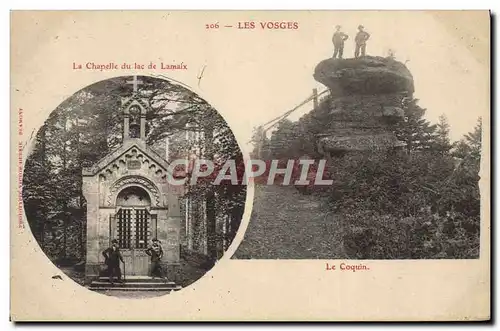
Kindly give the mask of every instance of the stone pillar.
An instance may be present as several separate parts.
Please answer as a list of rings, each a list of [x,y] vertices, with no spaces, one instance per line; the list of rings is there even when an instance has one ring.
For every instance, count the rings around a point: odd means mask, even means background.
[[[140,119],[140,139],[145,140],[146,138],[146,127],[145,112],[144,114],[142,110],[141,112]]]
[[[176,281],[180,261],[180,225],[181,217],[169,216],[169,210],[165,209],[157,210],[157,237],[160,241],[164,252],[164,256],[161,262],[163,270],[166,270],[168,279]]]
[[[172,256],[174,260],[179,261],[180,257],[180,233],[181,223],[183,219],[181,212],[179,195],[171,193],[168,198],[169,202],[168,216],[168,225],[170,229],[169,234],[171,239],[173,239],[177,242],[176,245],[171,247]]]
[[[166,244],[164,248],[165,249],[166,261],[170,263],[175,263],[179,262],[180,258],[180,226],[179,228],[180,222],[180,218],[178,217],[168,216],[165,221],[166,229]]]
[[[87,225],[86,260],[85,277],[86,281],[91,280],[99,275],[100,270],[99,259],[99,185],[97,176],[83,176],[82,191],[87,203]]]
[[[167,234],[167,223],[168,211],[165,209],[159,209],[157,210],[156,211],[156,224],[157,222],[156,229],[156,237],[160,242],[165,254],[165,256],[163,260],[168,260],[166,252],[167,252],[167,245],[168,247],[167,239],[168,241]]]
[[[180,235],[180,219],[177,217],[173,217],[169,216],[167,210],[158,211],[157,228],[157,237],[161,242],[164,250],[165,256],[165,261],[170,262],[174,262],[178,261],[179,257]]]
[[[99,211],[99,227],[98,225],[99,231],[99,246],[98,259],[100,264],[104,263],[104,258],[101,253],[105,249],[110,246],[111,242],[111,232],[113,232],[112,227],[111,221],[111,216],[115,214],[115,208],[100,208]]]
[[[124,118],[123,137],[124,140],[129,138],[129,116],[128,114],[124,114]]]

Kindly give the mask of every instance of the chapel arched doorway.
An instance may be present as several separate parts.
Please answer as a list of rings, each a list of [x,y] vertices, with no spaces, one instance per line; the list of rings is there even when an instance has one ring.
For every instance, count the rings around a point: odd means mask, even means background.
[[[116,210],[114,226],[111,230],[111,238],[117,238],[125,263],[125,275],[144,276],[148,275],[149,265],[149,259],[145,251],[150,241],[156,234],[156,215],[151,214],[151,200],[147,191],[139,186],[130,186],[121,190],[118,194],[116,200]]]

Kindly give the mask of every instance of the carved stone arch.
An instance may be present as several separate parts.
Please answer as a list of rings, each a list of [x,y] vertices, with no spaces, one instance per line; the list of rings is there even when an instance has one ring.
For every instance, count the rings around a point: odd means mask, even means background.
[[[122,108],[124,109],[124,113],[127,114],[129,113],[129,109],[133,106],[136,105],[140,107],[141,109],[141,114],[145,114],[149,106],[147,102],[141,98],[135,97],[133,97],[122,101]]]
[[[150,180],[142,176],[127,176],[119,179],[111,185],[107,198],[107,205],[111,207],[115,203],[118,193],[124,189],[131,186],[137,186],[142,188],[150,195],[152,207],[161,207],[161,193],[157,186]]]

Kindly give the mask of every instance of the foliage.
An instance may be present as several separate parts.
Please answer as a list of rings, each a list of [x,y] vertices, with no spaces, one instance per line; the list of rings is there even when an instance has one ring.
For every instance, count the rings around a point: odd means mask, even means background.
[[[477,173],[457,162],[451,156],[443,157],[438,154],[420,153],[413,156],[393,154],[348,155],[336,163],[331,165],[329,170],[334,181],[331,187],[331,201],[333,210],[363,209],[376,210],[381,213],[388,213],[403,217],[415,215],[423,208],[430,207],[432,211],[442,213],[453,210],[461,212],[468,216],[476,216],[479,212],[479,198],[478,177]]]
[[[334,181],[329,196],[330,208],[340,214],[339,218],[345,252],[349,258],[399,259],[406,258],[477,258],[479,253],[480,215],[480,194],[478,184],[479,163],[474,158],[478,148],[477,139],[480,135],[480,128],[476,127],[474,132],[467,135],[470,139],[464,139],[466,153],[461,160],[440,149],[416,151],[411,154],[402,153],[346,155],[330,166],[329,170]]]
[[[424,209],[414,216],[402,217],[390,214],[380,214],[369,210],[361,209],[346,213],[340,220],[343,235],[342,246],[346,257],[352,259],[432,259],[447,258],[454,259],[479,258],[479,217],[467,217],[463,214],[458,212],[448,212],[443,215],[433,213],[428,209]]]
[[[450,130],[450,126],[447,117],[443,114],[439,117],[439,121],[436,127],[436,132],[434,150],[441,153],[449,153],[453,146],[453,145],[450,141],[450,136],[449,138]]]
[[[394,132],[399,140],[406,144],[403,151],[349,153],[333,157],[328,163],[327,174],[334,184],[326,189],[322,186],[299,188],[302,193],[313,193],[317,198],[328,202],[325,212],[334,212],[337,216],[333,222],[338,222],[338,230],[342,234],[345,252],[349,258],[477,258],[479,253],[480,212],[479,165],[481,150],[481,119],[473,130],[457,143],[452,143],[449,136],[450,126],[446,117],[441,115],[437,124],[432,124],[424,118],[426,110],[418,105],[418,99],[405,98],[401,106],[404,111],[404,120],[393,125]],[[328,131],[329,103],[326,99],[315,109],[296,122],[281,121],[269,140],[270,157],[285,160],[309,153],[314,158],[318,157],[315,145],[317,135]]]
[[[481,158],[482,124],[482,119],[479,117],[477,123],[472,132],[467,134],[456,144],[452,154],[456,157],[463,159],[468,159],[474,162],[479,163]]]
[[[261,157],[268,159],[293,158],[296,159],[302,156],[307,155],[313,158],[318,158],[322,155],[318,152],[317,145],[318,134],[328,131],[331,120],[329,118],[330,114],[329,107],[331,101],[330,97],[326,97],[319,102],[319,107],[301,117],[298,122],[293,122],[287,119],[280,121],[270,138],[262,137],[262,133],[261,129],[256,130],[253,139],[254,142],[260,138],[262,148],[265,152]]]
[[[396,137],[401,141],[405,143],[407,153],[410,153],[414,151],[431,150],[436,138],[436,125],[431,125],[424,117],[426,109],[423,108],[418,105],[418,99],[408,98],[403,100],[402,107],[404,111],[404,117],[403,121],[398,122],[395,128]]]
[[[99,82],[75,93],[54,110],[34,138],[25,165],[23,179],[23,200],[26,214],[30,228],[44,252],[53,260],[83,259],[85,255],[86,219],[86,202],[82,194],[82,168],[91,166],[113,150],[119,147],[122,141],[122,114],[119,110],[121,105],[121,98],[132,95],[132,87],[126,83],[129,77],[119,77]],[[146,114],[147,126],[147,142],[150,146],[163,142],[165,137],[197,132],[203,133],[201,144],[211,149],[208,154],[221,160],[242,155],[231,131],[220,115],[202,99],[182,86],[165,80],[141,76],[140,78],[144,83],[138,93],[149,100],[152,109]],[[236,194],[229,195],[224,192],[218,192],[216,187],[211,188],[216,197],[223,197],[239,201],[230,210],[224,206],[217,206],[216,213],[236,213],[233,209],[242,211],[246,187],[242,186]],[[193,146],[184,144],[181,149],[184,156]],[[234,219],[238,226],[240,220]]]

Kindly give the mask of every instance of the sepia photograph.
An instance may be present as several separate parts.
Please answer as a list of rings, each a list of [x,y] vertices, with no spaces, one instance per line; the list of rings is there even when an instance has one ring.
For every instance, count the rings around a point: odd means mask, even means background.
[[[398,41],[381,36],[360,24],[354,30],[351,23],[349,30],[337,24],[331,31],[331,41],[324,39],[325,49],[330,42],[332,57],[321,60],[310,74],[318,84],[307,98],[274,118],[256,127],[252,139],[252,157],[269,163],[278,160],[281,168],[286,170],[280,181],[269,186],[269,181],[256,182],[251,219],[244,239],[233,258],[250,259],[478,259],[480,250],[480,192],[479,187],[482,144],[482,119],[480,113],[468,107],[475,102],[468,100],[468,86],[461,86],[449,95],[436,93],[424,86],[424,99],[420,101],[418,73],[423,69],[412,70],[412,62],[423,55],[404,49],[407,57],[400,57],[395,49]],[[306,160],[317,165],[322,160],[327,163],[319,178],[330,180],[328,185],[317,185],[317,166],[306,169],[305,183],[297,183]],[[449,116],[463,116],[474,117],[466,129],[456,130],[449,120]],[[453,108],[426,109],[426,104],[442,104],[442,99],[450,96],[456,99]],[[460,80],[481,74],[464,69],[459,76]],[[434,117],[441,112],[433,121],[426,115],[431,112]],[[294,173],[291,184],[286,172]],[[377,51],[386,45],[384,53]],[[478,99],[477,104],[488,103]]]
[[[32,134],[34,138],[23,174],[23,201],[29,227],[40,248],[61,271],[79,284],[97,292],[112,295],[139,298],[163,294],[182,289],[201,277],[217,263],[232,242],[241,222],[246,196],[246,185],[207,185],[203,182],[185,181],[196,175],[195,160],[203,158],[214,160],[216,167],[227,159],[241,159],[242,155],[234,136],[224,120],[207,102],[179,83],[164,79],[144,76],[127,76],[104,80],[84,88],[72,95],[53,111],[38,132]],[[54,279],[61,279],[61,275],[54,275]]]
[[[10,204],[10,318],[14,321],[99,321],[116,322],[247,321],[251,322],[484,321],[491,319],[491,168],[490,11],[330,10],[95,10],[43,11],[11,11]]]

